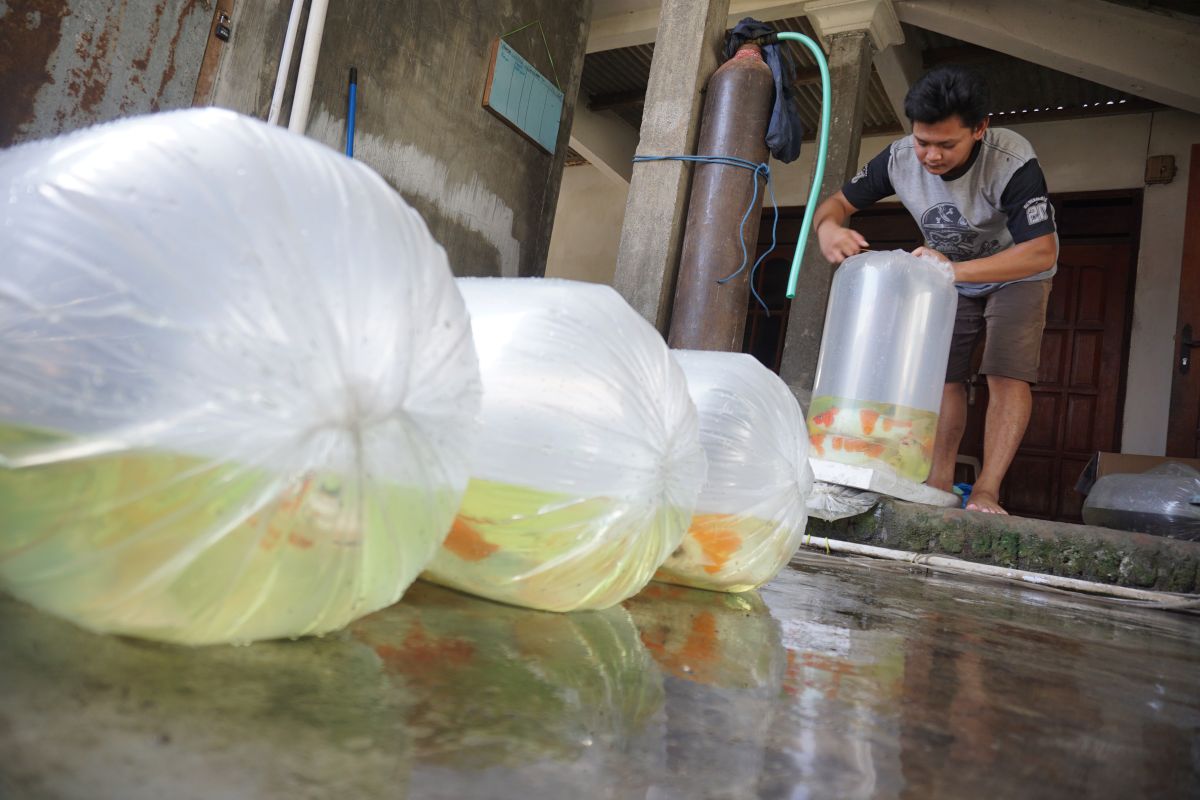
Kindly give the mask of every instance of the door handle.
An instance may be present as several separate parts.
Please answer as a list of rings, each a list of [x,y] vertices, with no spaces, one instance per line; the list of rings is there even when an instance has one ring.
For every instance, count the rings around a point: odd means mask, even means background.
[[[1192,329],[1190,324],[1185,324],[1181,330],[1180,353],[1179,370],[1180,374],[1186,374],[1189,372],[1191,359],[1191,350],[1200,346],[1200,341],[1192,339]]]

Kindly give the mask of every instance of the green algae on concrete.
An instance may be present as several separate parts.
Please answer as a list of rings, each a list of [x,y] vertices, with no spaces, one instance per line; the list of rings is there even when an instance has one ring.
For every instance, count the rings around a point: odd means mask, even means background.
[[[1047,574],[1149,589],[1178,592],[1200,592],[1200,543],[1082,525],[983,514],[955,509],[944,509],[884,499],[871,512],[832,523],[810,518],[809,536],[832,538],[913,552],[943,554],[977,562]]]

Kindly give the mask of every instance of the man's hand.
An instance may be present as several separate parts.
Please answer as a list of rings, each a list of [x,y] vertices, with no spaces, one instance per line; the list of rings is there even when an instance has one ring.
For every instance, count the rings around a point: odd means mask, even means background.
[[[869,247],[869,243],[862,235],[855,231],[837,224],[831,220],[818,228],[818,237],[821,250],[825,258],[832,264],[837,265],[849,257],[857,254]]]
[[[931,257],[948,266],[953,270],[955,281],[959,281],[958,270],[958,265],[942,253],[934,249],[922,246],[917,248],[912,251],[913,255],[919,257]]]
[[[912,255],[919,257],[926,256],[931,257],[939,261],[947,263],[952,263],[948,257],[936,250],[922,246],[912,251]]]

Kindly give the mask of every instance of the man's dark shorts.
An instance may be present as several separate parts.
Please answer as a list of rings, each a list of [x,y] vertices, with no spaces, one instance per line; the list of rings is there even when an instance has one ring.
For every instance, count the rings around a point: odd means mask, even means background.
[[[1011,283],[983,297],[960,296],[947,370],[946,383],[967,381],[971,376],[971,357],[980,336],[987,332],[979,374],[1013,378],[1033,384],[1037,381],[1041,343],[1052,280]]]

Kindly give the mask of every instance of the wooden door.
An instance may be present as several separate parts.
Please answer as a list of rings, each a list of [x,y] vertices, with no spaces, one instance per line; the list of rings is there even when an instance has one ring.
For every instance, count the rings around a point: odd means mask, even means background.
[[[1200,365],[1194,361],[1200,357],[1200,349],[1185,348],[1186,342],[1200,340],[1200,144],[1194,144],[1191,149],[1180,285],[1166,454],[1170,456],[1200,457]],[[1188,362],[1185,367],[1183,360],[1186,353]]]
[[[1136,252],[1130,244],[1078,244],[1067,241],[1062,246],[1049,304],[1037,385],[1033,389],[1033,406],[1030,422],[1003,486],[1000,500],[1008,511],[1019,516],[1078,521],[1083,497],[1073,490],[1079,475],[1095,451],[1119,451],[1125,357],[1127,350],[1126,326],[1130,276]],[[977,419],[961,451],[982,454],[983,427]],[[976,391],[981,411],[986,407],[986,378],[979,378]]]
[[[1141,191],[1083,193],[1053,196],[1061,243],[1059,271],[1053,282],[1031,421],[1002,489],[1001,500],[1010,512],[1021,516],[1079,521],[1082,497],[1074,492],[1075,481],[1094,451],[1119,451],[1138,232],[1140,225]],[[922,241],[915,223],[900,204],[879,204],[852,217],[852,225],[877,249],[912,249]],[[978,377],[971,384],[967,429],[959,453],[981,459],[987,397],[986,378]],[[766,365],[777,367],[779,354],[766,337],[755,338],[752,326],[748,325],[745,351],[755,353]],[[781,220],[780,229],[789,264],[796,237],[790,220],[798,211],[787,209],[788,225]],[[769,279],[763,284],[768,304],[786,310],[782,287],[772,296],[776,282]],[[769,339],[782,343],[785,330],[772,328]],[[760,236],[770,243],[769,217]],[[962,466],[956,479],[969,480],[969,470]],[[982,345],[974,355],[978,367]]]

